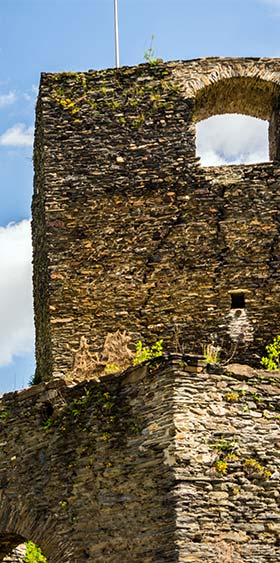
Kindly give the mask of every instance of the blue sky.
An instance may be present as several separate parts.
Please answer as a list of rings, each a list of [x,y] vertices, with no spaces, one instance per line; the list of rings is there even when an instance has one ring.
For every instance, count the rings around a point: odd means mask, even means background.
[[[113,0],[0,0],[0,196],[0,258],[2,269],[0,280],[0,392],[26,386],[34,373],[31,279],[30,209],[33,177],[32,164],[32,146],[35,104],[40,72],[81,71],[92,68],[99,69],[114,66]],[[119,0],[120,52],[121,65],[133,65],[141,63],[154,33],[154,47],[156,56],[167,60],[214,56],[259,56],[280,57],[280,0]],[[226,118],[222,118],[222,132],[218,134],[215,120],[201,125],[200,153],[206,164],[211,162],[219,164],[234,158],[226,145],[224,129]],[[259,121],[249,125],[240,118],[229,125],[233,136],[233,149],[241,136],[244,144],[236,150],[245,155],[248,145],[254,143],[254,158],[266,159],[263,138],[265,125]]]

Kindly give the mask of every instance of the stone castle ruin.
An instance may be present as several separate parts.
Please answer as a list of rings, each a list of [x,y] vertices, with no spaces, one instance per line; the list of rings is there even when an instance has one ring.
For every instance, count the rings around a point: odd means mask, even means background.
[[[227,350],[237,343],[239,359],[259,362],[260,353],[277,333],[280,307],[278,286],[279,282],[280,232],[279,197],[279,99],[280,61],[266,59],[212,59],[165,63],[97,72],[50,74],[42,75],[37,111],[35,154],[35,190],[33,206],[35,315],[38,380],[65,374],[72,364],[71,349],[77,348],[81,336],[85,336],[92,350],[101,347],[105,335],[118,329],[130,332],[135,339],[153,342],[160,336],[170,350],[174,342],[174,327],[179,328],[182,342],[186,349],[199,353],[212,336]],[[262,164],[203,168],[196,156],[195,123],[212,115],[230,112],[243,113],[270,121],[269,140],[271,161]]]
[[[279,135],[280,59],[211,59],[165,63],[158,61],[136,67],[84,73],[43,74],[37,106],[33,211],[34,279],[37,371],[33,387],[4,395],[0,400],[0,562],[23,563],[24,543],[30,539],[40,546],[50,563],[280,563],[280,513],[279,509],[280,447],[279,419],[280,413],[279,373],[256,369],[265,346],[279,331],[279,200],[280,196]],[[217,113],[242,113],[269,120],[270,162],[258,164],[203,168],[196,154],[195,123]],[[164,356],[97,379],[88,377],[76,385],[66,380],[80,342],[87,355],[101,351],[106,335],[118,330],[149,345],[162,337],[167,352]],[[201,357],[201,347],[214,339],[228,354],[234,348],[236,360],[253,365],[212,366]]]

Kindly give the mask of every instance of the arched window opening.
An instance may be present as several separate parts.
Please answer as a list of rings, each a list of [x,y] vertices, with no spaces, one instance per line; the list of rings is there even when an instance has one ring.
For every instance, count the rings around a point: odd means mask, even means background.
[[[224,114],[210,117],[197,123],[196,128],[196,150],[202,166],[216,166],[238,164],[249,164],[269,161],[269,122],[262,119],[239,114]]]
[[[256,76],[252,77],[237,76],[215,80],[213,76],[210,83],[196,92],[193,115],[193,121],[196,125],[197,141],[197,154],[201,159],[201,165],[248,164],[280,159],[280,87],[274,82],[262,79]]]

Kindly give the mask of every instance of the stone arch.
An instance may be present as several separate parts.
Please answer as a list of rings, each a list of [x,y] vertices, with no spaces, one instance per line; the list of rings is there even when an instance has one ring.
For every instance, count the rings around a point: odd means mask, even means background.
[[[271,160],[280,160],[280,154],[280,72],[276,72],[268,60],[241,59],[237,60],[206,59],[201,61],[195,61],[191,70],[182,68],[183,63],[174,70],[174,77],[180,84],[180,88],[184,96],[193,100],[193,122],[195,123],[213,116],[228,113],[236,113],[267,120],[269,124],[269,151]]]
[[[73,551],[68,539],[59,535],[59,529],[56,520],[52,517],[47,517],[46,511],[41,511],[41,515],[36,511],[36,507],[31,508],[24,503],[19,493],[12,500],[8,498],[3,489],[0,494],[0,562],[4,562],[9,560],[9,555],[15,553],[18,546],[30,540],[37,544],[42,550],[47,559],[48,563],[68,563],[73,557]],[[17,561],[16,555],[10,559]]]
[[[271,160],[277,160],[279,157],[279,112],[278,108],[279,104],[279,87],[273,83],[259,78],[246,77],[235,77],[222,79],[217,82],[198,91],[195,101],[194,116],[195,122],[217,115],[226,114],[242,114],[261,119],[269,122],[269,155]]]
[[[17,534],[9,533],[3,533],[3,531],[0,535],[0,561],[7,561],[8,557],[6,556],[11,556],[11,560],[16,559],[16,548],[25,542],[25,538]]]
[[[199,121],[218,114],[233,113],[237,113],[259,118],[265,120],[270,120],[273,113],[277,107],[279,95],[279,87],[272,83],[259,78],[243,77],[234,77],[219,80],[219,81],[198,91],[195,100],[194,120]]]

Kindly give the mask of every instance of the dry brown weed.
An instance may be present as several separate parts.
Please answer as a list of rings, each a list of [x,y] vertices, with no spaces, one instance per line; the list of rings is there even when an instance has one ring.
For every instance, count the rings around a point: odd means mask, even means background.
[[[73,367],[66,379],[71,382],[76,383],[88,379],[94,379],[99,380],[99,376],[109,373],[122,371],[131,365],[134,354],[128,347],[131,337],[125,332],[117,331],[114,333],[107,333],[102,351],[98,352],[92,353],[85,337],[83,335],[80,339],[79,348],[71,350],[73,355]]]

